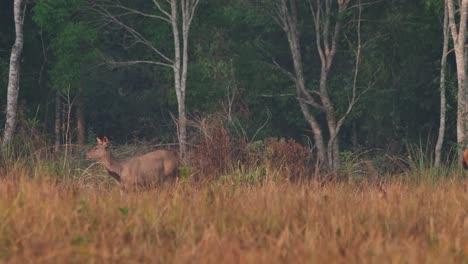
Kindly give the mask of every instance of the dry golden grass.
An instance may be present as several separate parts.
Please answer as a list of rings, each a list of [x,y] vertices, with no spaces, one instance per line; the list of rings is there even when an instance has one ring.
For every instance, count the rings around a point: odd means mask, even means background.
[[[20,180],[3,180],[0,184],[0,262],[11,263],[245,263],[468,263],[468,197],[460,180],[440,180],[435,183],[391,181],[385,185],[386,195],[382,196],[379,187],[349,183],[330,184],[323,187],[313,184],[269,183],[249,185],[212,182],[197,187],[193,184],[181,183],[169,188],[121,196],[117,188],[107,191],[91,190],[72,183],[58,183],[48,179],[38,180],[25,178]]]

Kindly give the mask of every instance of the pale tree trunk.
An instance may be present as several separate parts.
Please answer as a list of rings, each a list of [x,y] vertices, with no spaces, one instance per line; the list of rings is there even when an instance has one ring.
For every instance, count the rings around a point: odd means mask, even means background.
[[[332,10],[334,0],[317,0],[316,6],[309,2],[311,11],[313,15],[314,19],[316,46],[321,62],[321,70],[319,88],[321,101],[325,110],[325,114],[330,137],[328,143],[328,163],[331,169],[337,170],[340,164],[339,149],[338,134],[345,119],[351,110],[356,100],[355,94],[357,73],[359,64],[361,47],[360,39],[361,11],[360,1],[358,5],[359,9],[358,25],[357,29],[358,37],[358,45],[356,55],[355,75],[353,87],[353,96],[347,111],[337,123],[336,118],[336,113],[332,102],[328,93],[328,82],[330,70],[333,63],[337,48],[337,42],[341,29],[341,19],[336,20],[334,27],[331,27],[331,18],[336,15],[341,18],[349,4],[350,0],[337,0],[337,11]]]
[[[119,62],[109,60],[110,64],[117,65],[152,64],[167,67],[173,69],[174,80],[174,84],[178,105],[178,121],[177,121],[180,158],[183,164],[187,164],[187,122],[185,104],[189,57],[188,52],[189,35],[190,27],[198,5],[199,0],[165,0],[170,6],[170,10],[166,10],[163,1],[157,0],[153,0],[156,10],[155,14],[145,12],[127,7],[117,2],[111,2],[112,7],[125,11],[125,14],[139,15],[143,17],[150,18],[160,21],[169,23],[172,27],[174,51],[174,57],[171,58],[165,54],[140,32],[120,20],[120,16],[113,15],[105,6],[96,6],[95,11],[107,18],[106,23],[110,21],[118,25],[124,29],[139,43],[145,46],[154,53],[160,60],[138,60]]]
[[[360,55],[360,24],[361,6],[359,2],[359,6],[358,39],[359,37],[358,49],[356,56],[356,65],[352,99],[349,103],[346,113],[337,121],[336,113],[328,93],[328,82],[330,70],[332,65],[337,48],[337,41],[341,27],[341,20],[337,20],[330,31],[331,20],[332,16],[342,16],[349,4],[349,0],[336,0],[338,10],[332,10],[335,1],[330,0],[316,0],[316,7],[309,1],[314,20],[316,44],[321,63],[321,71],[318,90],[312,91],[307,91],[303,71],[303,64],[300,46],[300,34],[298,31],[296,0],[276,0],[274,3],[274,11],[273,18],[282,28],[286,34],[288,40],[294,66],[294,74],[290,73],[282,68],[276,63],[295,83],[297,95],[302,112],[312,129],[313,134],[318,153],[318,158],[320,163],[333,170],[337,170],[340,163],[338,135],[341,127],[346,117],[350,112],[357,99],[355,94],[357,73]],[[322,130],[310,108],[314,108],[321,113],[325,114],[329,136],[328,144],[325,146]],[[313,95],[320,97],[320,102],[316,101]]]
[[[299,104],[305,118],[311,127],[317,151],[318,158],[321,163],[327,165],[327,160],[326,158],[327,154],[321,129],[315,117],[311,112],[306,102],[301,98],[309,96],[306,90],[303,68],[302,56],[300,46],[299,33],[297,29],[297,11],[295,1],[290,1],[290,10],[288,10],[286,1],[281,1],[281,6],[279,6],[281,14],[279,14],[278,19],[284,18],[280,23],[286,33],[293,61],[294,69],[294,75],[290,77],[295,81],[297,94],[299,99]],[[308,98],[308,103],[313,105],[317,108],[322,110],[324,108],[317,103],[316,103],[313,97]]]
[[[171,20],[174,44],[174,61],[173,66],[175,87],[178,104],[178,128],[179,150],[180,157],[183,165],[187,163],[187,138],[186,131],[187,125],[185,107],[185,101],[187,77],[188,65],[188,49],[189,31],[194,14],[199,1],[197,0],[171,0]],[[181,17],[182,39],[182,48],[181,45],[180,38],[179,17]],[[178,6],[178,1],[180,1],[180,6]]]
[[[440,121],[439,132],[437,141],[435,149],[435,161],[434,163],[435,167],[440,167],[441,159],[441,151],[444,139],[445,132],[446,114],[446,68],[448,48],[449,34],[448,24],[447,5],[447,0],[445,0],[444,9],[443,35],[443,48],[441,60],[440,79]]]
[[[82,147],[85,143],[85,121],[84,116],[83,95],[83,84],[84,83],[80,82],[80,87],[78,88],[78,92],[75,100],[76,108],[75,107],[76,113],[76,118],[77,138],[77,145]]]
[[[468,0],[463,0],[459,1],[460,5],[459,16],[459,24],[457,27],[455,16],[457,12],[456,12],[453,0],[447,0],[446,4],[449,20],[449,26],[454,46],[457,70],[458,91],[457,94],[457,132],[458,154],[458,158],[459,164],[462,164],[463,158],[463,150],[466,146],[466,125],[467,121],[466,100],[466,69],[465,50],[466,30],[468,7]]]
[[[177,128],[179,144],[179,154],[183,164],[187,163],[186,162],[185,158],[186,148],[186,132],[185,109],[184,105],[185,103],[185,97],[183,93],[182,95],[183,90],[181,86],[180,71],[181,73],[181,61],[180,42],[180,38],[178,22],[178,0],[171,0],[171,20],[173,36],[174,46],[174,61],[173,68],[174,80],[174,84],[178,105],[178,121]]]
[[[67,129],[68,113],[67,111],[68,107],[67,103],[62,101],[61,108],[61,132],[62,138],[61,142],[67,146],[68,146],[68,134]]]
[[[16,36],[15,42],[12,48],[9,69],[9,75],[7,95],[7,99],[6,120],[3,138],[3,148],[9,145],[12,139],[15,130],[16,122],[17,102],[18,98],[20,75],[20,64],[23,45],[23,32],[24,14],[25,8],[22,0],[14,0],[14,16]]]
[[[60,95],[57,91],[56,93],[55,100],[55,117],[54,142],[54,151],[56,154],[59,150],[60,145],[61,141],[61,114],[62,116],[61,107],[62,103],[61,100]]]

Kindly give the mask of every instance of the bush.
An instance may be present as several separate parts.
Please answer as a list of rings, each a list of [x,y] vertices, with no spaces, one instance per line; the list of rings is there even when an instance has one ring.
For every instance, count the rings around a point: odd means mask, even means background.
[[[227,173],[236,166],[239,160],[241,160],[244,153],[246,153],[245,148],[246,144],[241,140],[236,140],[230,135],[229,131],[225,128],[224,123],[222,118],[218,116],[213,116],[213,117],[199,121],[196,125],[201,133],[198,136],[199,143],[195,146],[194,150],[191,155],[191,162],[194,169],[195,176],[199,179],[216,178]]]
[[[267,177],[274,176],[278,176],[289,179],[297,179],[307,177],[310,171],[308,168],[311,160],[311,150],[303,146],[291,139],[284,139],[270,138],[263,141],[256,141],[249,143],[245,137],[237,138],[233,137],[229,129],[227,129],[222,117],[218,116],[213,116],[210,118],[201,120],[195,125],[201,133],[198,135],[199,141],[191,155],[191,162],[197,179],[208,179],[219,178],[220,176],[232,173],[237,170],[248,171],[254,171],[260,168],[265,168]]]
[[[282,177],[294,180],[297,179],[303,179],[310,175],[311,154],[311,150],[299,144],[292,139],[276,138],[271,138],[266,140],[267,144],[266,151],[266,157],[265,162],[267,170],[267,175],[272,174],[277,174]]]

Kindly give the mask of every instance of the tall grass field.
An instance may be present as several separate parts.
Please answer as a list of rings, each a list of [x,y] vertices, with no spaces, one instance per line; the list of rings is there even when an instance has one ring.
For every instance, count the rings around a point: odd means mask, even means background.
[[[121,195],[118,188],[92,190],[70,183],[66,185],[45,179],[20,178],[15,180],[3,179],[0,186],[0,262],[5,263],[293,263],[468,263],[468,197],[460,180],[442,180],[435,182],[405,182],[394,180],[385,184],[385,194],[375,186],[365,184],[343,183],[332,183],[322,186],[312,183],[289,183],[267,182],[254,184],[218,183],[192,184],[180,182],[173,186],[151,191]]]
[[[423,165],[410,167],[396,175],[380,175],[377,169],[368,168],[357,162],[342,165],[346,170],[337,176],[338,180],[324,181],[320,174],[296,179],[295,174],[309,175],[312,163],[300,169],[296,158],[283,162],[273,160],[276,154],[270,151],[269,162],[240,162],[210,170],[210,160],[203,161],[204,171],[194,165],[190,173],[180,178],[175,184],[146,191],[121,194],[119,188],[100,166],[84,161],[82,153],[43,158],[38,154],[16,159],[4,159],[0,180],[0,263],[468,263],[468,196],[464,183],[464,172],[452,168],[433,170]],[[117,148],[116,156],[124,156],[129,152],[128,148]]]

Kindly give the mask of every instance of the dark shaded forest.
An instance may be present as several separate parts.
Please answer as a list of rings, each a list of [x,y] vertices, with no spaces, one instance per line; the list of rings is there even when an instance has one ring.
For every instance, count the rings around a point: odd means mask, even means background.
[[[173,32],[163,13],[170,7],[165,4],[160,9],[151,1],[40,0],[24,2],[24,42],[21,64],[15,140],[21,142],[24,136],[34,132],[50,144],[77,144],[94,143],[96,136],[107,136],[115,143],[143,142],[177,143],[178,97],[174,88],[174,73],[159,53],[172,59],[174,52]],[[331,6],[330,28],[340,22],[340,31],[336,39],[336,52],[327,77],[327,90],[336,119],[346,116],[337,136],[340,156],[357,151],[373,150],[373,155],[406,155],[409,146],[422,146],[432,154],[439,130],[440,96],[440,61],[442,56],[444,7],[443,1],[427,1],[386,0],[382,1],[351,1],[341,14],[335,1]],[[279,1],[227,0],[202,1],[198,3],[191,22],[187,50],[188,57],[185,102],[187,121],[187,145],[197,145],[200,125],[204,119],[221,118],[231,136],[249,142],[275,137],[293,139],[303,145],[314,147],[317,142],[310,123],[301,110],[302,94],[299,90],[294,61],[279,10]],[[296,3],[296,24],[305,90],[310,98],[323,101],[323,92],[313,92],[321,87],[321,59],[317,49],[317,37],[312,2],[303,0]],[[0,66],[1,108],[6,109],[6,92],[11,48],[15,40],[13,1],[1,1],[0,6]],[[458,148],[456,131],[457,111],[457,85],[455,56],[452,51],[448,56],[446,80],[446,131],[442,154],[444,160]],[[309,107],[309,111],[321,128],[326,146],[331,136],[327,110]],[[6,122],[3,114],[0,123]],[[351,101],[352,109],[347,113]]]

